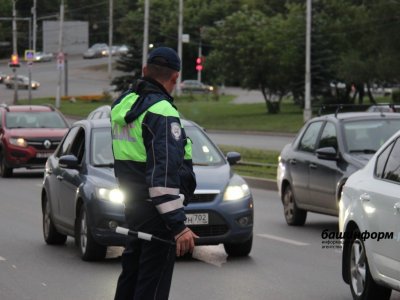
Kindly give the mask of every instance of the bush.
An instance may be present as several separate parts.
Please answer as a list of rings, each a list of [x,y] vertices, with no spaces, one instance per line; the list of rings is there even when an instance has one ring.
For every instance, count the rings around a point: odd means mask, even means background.
[[[392,92],[392,102],[398,104],[400,103],[400,90],[396,90]]]

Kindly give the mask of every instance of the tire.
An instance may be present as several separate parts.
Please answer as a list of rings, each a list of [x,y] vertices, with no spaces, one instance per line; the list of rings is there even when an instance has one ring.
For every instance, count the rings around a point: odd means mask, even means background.
[[[77,239],[77,245],[78,245],[82,260],[87,261],[95,261],[104,259],[107,251],[107,247],[99,244],[95,241],[88,226],[87,217],[87,213],[83,204],[80,209],[79,217],[77,221],[76,232],[75,238]]]
[[[241,257],[248,256],[251,251],[252,247],[253,240],[253,236],[251,236],[248,240],[242,243],[224,243],[224,247],[226,252],[229,256],[237,257]]]
[[[389,300],[391,295],[391,289],[376,284],[370,273],[367,258],[365,254],[365,247],[362,239],[356,239],[352,240],[348,253],[351,257],[347,260],[349,265],[347,269],[349,273],[350,285],[351,292],[354,300],[372,300],[376,299],[385,300]]]
[[[42,225],[44,239],[47,244],[52,245],[60,245],[65,244],[66,240],[67,240],[67,236],[58,232],[52,220],[51,215],[51,210],[49,202],[46,195],[44,195],[43,203],[44,205],[42,214],[43,214],[42,222],[43,226]]]
[[[299,208],[297,207],[293,192],[292,193],[292,188],[288,185],[285,189],[284,191],[282,200],[284,209],[284,213],[285,219],[288,225],[293,226],[300,226],[304,225],[307,217],[307,211]]]
[[[13,172],[13,168],[7,167],[5,157],[1,151],[0,153],[0,173],[1,177],[5,178],[12,177]]]

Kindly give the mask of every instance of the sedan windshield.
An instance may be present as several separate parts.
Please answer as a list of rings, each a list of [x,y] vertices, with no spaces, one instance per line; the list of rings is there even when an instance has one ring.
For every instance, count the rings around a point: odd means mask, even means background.
[[[216,147],[201,130],[193,126],[187,126],[185,129],[186,134],[192,141],[192,155],[193,165],[199,165],[206,166],[223,164],[224,162],[222,155]],[[97,128],[92,131],[91,161],[94,166],[103,167],[111,167],[114,162],[112,148],[111,132],[109,128]]]
[[[360,153],[371,154],[376,152],[385,141],[389,139],[392,135],[400,129],[400,119],[376,119],[374,120],[351,121],[344,123],[344,129],[345,139],[347,144],[347,148],[348,152],[353,153]]]
[[[192,159],[194,165],[206,165],[204,166],[213,165],[219,165],[224,163],[223,159],[219,151],[216,147],[202,131],[196,127],[192,126],[188,126],[184,128],[187,136],[191,139],[193,144],[192,147]]]
[[[53,112],[47,111],[49,112],[8,112],[6,115],[6,127],[11,129],[14,128],[67,128],[67,125],[61,117],[57,112]]]

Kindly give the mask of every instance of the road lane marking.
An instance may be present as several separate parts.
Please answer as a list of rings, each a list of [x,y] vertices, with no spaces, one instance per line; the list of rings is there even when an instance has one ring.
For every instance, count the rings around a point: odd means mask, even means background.
[[[6,259],[4,257],[0,256],[0,261],[6,261]]]
[[[309,244],[310,243],[306,243],[294,240],[281,237],[267,234],[257,234],[257,236],[268,239],[276,240],[282,242],[298,246],[308,246]]]

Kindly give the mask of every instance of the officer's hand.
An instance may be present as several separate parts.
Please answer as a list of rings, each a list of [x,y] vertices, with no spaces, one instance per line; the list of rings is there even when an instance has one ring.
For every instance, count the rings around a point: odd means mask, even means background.
[[[176,254],[178,257],[184,255],[188,252],[193,253],[193,251],[195,244],[194,239],[199,237],[188,228],[185,228],[184,230],[175,236],[176,246]]]

